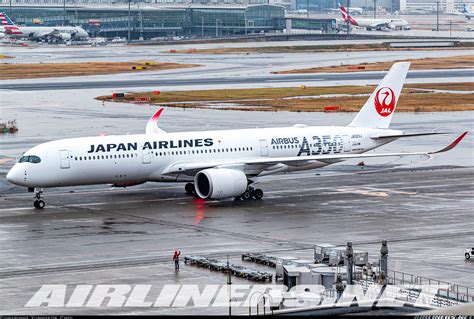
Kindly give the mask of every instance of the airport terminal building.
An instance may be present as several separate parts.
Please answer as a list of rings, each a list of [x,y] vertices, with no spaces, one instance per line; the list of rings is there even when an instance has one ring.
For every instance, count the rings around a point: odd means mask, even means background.
[[[80,25],[94,36],[114,37],[118,36],[127,37],[129,18],[130,22],[131,37],[134,39],[167,36],[214,37],[262,33],[269,32],[282,32],[285,27],[285,11],[283,6],[264,4],[246,4],[237,6],[190,5],[186,6],[141,6],[131,5],[129,14],[128,6],[94,6],[28,5],[0,6],[0,10],[7,12],[16,23],[23,25]]]
[[[278,4],[268,4],[261,0],[247,0],[240,3],[215,3],[211,2],[189,3],[159,3],[131,2],[130,7],[125,2],[109,3],[78,2],[72,5],[69,1],[63,2],[47,0],[31,2],[33,0],[15,0],[10,3],[8,0],[0,0],[0,11],[6,12],[17,24],[29,26],[33,25],[54,26],[65,25],[82,26],[91,36],[108,37],[128,37],[129,23],[131,39],[146,39],[164,37],[172,37],[201,38],[239,36],[267,33],[281,33],[287,30],[317,30],[323,33],[337,33],[336,19],[332,17],[324,18],[311,18],[304,16],[296,16],[286,15],[285,6]]]

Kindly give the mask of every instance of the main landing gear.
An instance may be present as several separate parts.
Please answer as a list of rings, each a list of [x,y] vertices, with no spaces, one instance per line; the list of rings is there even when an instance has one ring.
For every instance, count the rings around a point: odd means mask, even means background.
[[[246,191],[241,195],[235,198],[235,200],[249,200],[254,199],[259,200],[263,198],[263,190],[259,189],[256,189],[249,185]],[[188,195],[190,195],[198,197],[196,193],[195,187],[193,183],[188,183],[186,184],[185,185],[185,190]]]
[[[38,209],[42,209],[45,207],[45,203],[41,198],[43,193],[43,189],[39,188],[40,189],[35,188],[35,196],[36,200],[34,202],[34,207]]]
[[[188,195],[192,195],[196,196],[196,194],[195,187],[193,183],[187,183],[185,186],[185,190]]]
[[[250,200],[252,199],[261,200],[263,196],[263,190],[256,188],[258,189],[256,189],[249,185],[247,188],[247,189],[241,196],[234,198],[237,200]]]

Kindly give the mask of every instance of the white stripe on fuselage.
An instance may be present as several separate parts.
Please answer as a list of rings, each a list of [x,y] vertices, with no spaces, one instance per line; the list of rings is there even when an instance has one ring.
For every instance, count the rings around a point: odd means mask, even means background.
[[[287,157],[326,154],[360,154],[392,141],[388,140],[383,141],[371,139],[370,136],[377,136],[380,132],[397,134],[401,131],[348,127],[297,127],[191,132],[89,137],[66,139],[43,143],[29,150],[24,155],[35,155],[41,158],[41,165],[30,163],[16,163],[26,168],[25,186],[40,187],[70,186],[77,185],[155,181],[176,181],[178,177],[164,174],[170,166],[180,163],[208,163],[211,168],[214,162],[230,159],[237,161],[252,158]],[[306,164],[300,162],[298,167],[290,166],[289,170],[304,170],[328,165],[327,163],[313,162]],[[251,175],[257,175],[265,169],[265,165],[253,166]],[[60,150],[69,151],[69,158],[61,160]],[[193,176],[180,176],[177,180],[191,180]],[[309,150],[302,149],[306,140]]]

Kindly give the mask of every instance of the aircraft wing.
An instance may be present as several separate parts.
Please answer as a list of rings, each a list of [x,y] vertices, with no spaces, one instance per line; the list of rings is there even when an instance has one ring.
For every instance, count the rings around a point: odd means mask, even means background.
[[[49,30],[45,31],[37,31],[33,34],[33,38],[41,38],[49,36],[57,36],[59,35],[59,31],[55,30]]]
[[[54,29],[52,30],[42,31],[38,31],[33,34],[33,38],[37,38],[52,37],[60,37],[61,35],[61,31],[57,30],[58,29]]]
[[[379,22],[375,22],[369,25],[369,27],[374,28],[389,27],[391,21],[387,20],[388,21]]]
[[[464,132],[454,141],[446,147],[440,150],[432,152],[405,152],[395,153],[347,154],[317,155],[269,158],[262,157],[256,158],[244,158],[203,162],[187,162],[175,163],[166,168],[162,173],[163,175],[174,174],[179,174],[194,175],[198,171],[203,169],[219,167],[233,167],[258,166],[265,167],[280,164],[285,164],[296,165],[299,163],[310,163],[314,162],[335,163],[343,160],[352,159],[374,158],[383,157],[395,157],[421,155],[431,155],[448,151],[454,148],[465,136],[469,132]]]

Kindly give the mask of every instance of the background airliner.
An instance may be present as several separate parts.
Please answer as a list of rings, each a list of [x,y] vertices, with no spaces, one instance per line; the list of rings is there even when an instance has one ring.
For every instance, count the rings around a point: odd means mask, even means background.
[[[247,200],[252,198],[261,199],[264,191],[252,187],[255,178],[266,175],[319,168],[348,159],[414,155],[428,155],[447,151],[455,147],[467,133],[462,134],[452,144],[437,152],[362,154],[402,137],[429,135],[438,133],[427,133],[405,134],[401,131],[388,129],[409,68],[409,62],[395,63],[351,123],[347,126],[316,126],[296,125],[292,127],[171,133],[167,133],[157,127],[157,121],[163,109],[159,109],[146,125],[146,134],[132,135],[86,137],[57,140],[41,144],[25,152],[7,174],[7,180],[17,185],[25,186],[36,193],[35,208],[42,208],[46,205],[42,197],[43,188],[80,185],[107,184],[126,187],[151,181],[160,182],[188,182],[185,187],[186,191],[204,199],[240,198]]]
[[[348,12],[353,14],[356,15],[362,15],[364,12],[363,8],[357,7],[348,7]],[[336,12],[336,13],[340,11],[340,9],[329,9],[329,11]],[[339,5],[340,7],[340,4]]]
[[[411,29],[407,21],[403,19],[366,19],[356,18],[352,17],[342,5],[339,5],[341,14],[344,22],[348,22],[352,25],[358,27],[365,28],[368,30],[373,30],[394,29],[406,30]]]
[[[37,40],[51,38],[58,38],[64,41],[72,39],[80,39],[89,37],[89,35],[82,27],[76,26],[77,27],[69,26],[56,26],[52,27],[44,26],[33,26],[29,27],[25,26],[18,26],[15,24],[13,22],[5,12],[0,12],[0,19],[2,26],[2,33],[6,34],[12,38],[29,38],[33,40]]]
[[[464,4],[463,9],[463,13],[465,17],[465,18],[470,19],[473,17],[474,17],[474,12],[470,12],[468,8],[468,5],[466,4]]]

